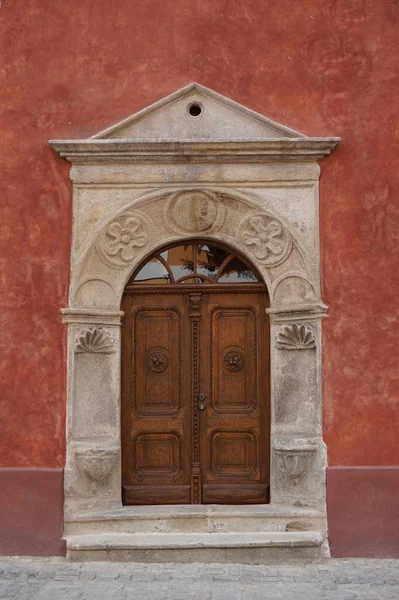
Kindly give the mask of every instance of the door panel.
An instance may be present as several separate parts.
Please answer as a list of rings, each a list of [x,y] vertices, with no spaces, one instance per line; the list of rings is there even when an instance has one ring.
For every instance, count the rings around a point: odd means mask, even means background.
[[[268,501],[269,475],[269,453],[268,350],[265,308],[265,293],[241,294],[214,293],[208,296],[206,317],[201,323],[201,356],[208,356],[201,378],[201,384],[210,399],[201,413],[200,431],[201,435],[201,467],[204,503],[260,503]]]
[[[190,503],[190,460],[191,430],[191,403],[181,401],[190,397],[190,354],[186,351],[183,359],[181,350],[183,345],[187,348],[189,341],[185,327],[186,310],[181,295],[143,295],[138,297],[141,306],[133,306],[133,296],[125,294],[122,308],[125,314],[122,336],[123,349],[122,358],[122,445],[123,503],[144,504]]]
[[[133,313],[134,343],[133,347],[134,373],[134,382],[135,388],[133,392],[135,414],[142,416],[158,416],[174,415],[179,412],[181,405],[180,383],[181,379],[181,351],[181,315],[175,310],[166,308],[161,311],[156,308],[141,308]]]
[[[209,503],[240,504],[268,502],[269,474],[269,385],[268,326],[266,319],[267,294],[258,287],[252,291],[219,291],[193,286],[175,287],[168,293],[126,291],[122,305],[125,316],[122,331],[122,442],[123,502],[127,504],[160,504]]]
[[[256,315],[251,308],[229,308],[225,306],[211,309],[210,335],[209,348],[205,355],[212,354],[210,366],[210,379],[212,386],[211,405],[209,410],[221,414],[243,413],[247,414],[256,410],[257,395],[256,390],[256,330],[257,326]]]

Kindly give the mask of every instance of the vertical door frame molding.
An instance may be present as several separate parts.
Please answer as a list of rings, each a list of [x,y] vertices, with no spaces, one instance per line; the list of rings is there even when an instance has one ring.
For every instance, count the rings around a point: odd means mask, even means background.
[[[121,506],[120,370],[121,360],[120,326],[123,315],[120,308],[124,288],[135,269],[161,246],[195,238],[228,245],[253,264],[267,286],[270,302],[271,418],[271,505],[313,507],[325,513],[325,482],[326,448],[322,438],[321,403],[321,321],[327,313],[320,296],[318,160],[329,154],[338,143],[338,138],[309,138],[274,123],[280,137],[261,137],[256,140],[189,140],[178,142],[125,138],[120,125],[117,139],[68,140],[51,142],[52,147],[73,164],[69,175],[73,185],[73,226],[69,306],[61,311],[68,328],[67,457],[65,476],[65,500],[66,518],[84,512]]]

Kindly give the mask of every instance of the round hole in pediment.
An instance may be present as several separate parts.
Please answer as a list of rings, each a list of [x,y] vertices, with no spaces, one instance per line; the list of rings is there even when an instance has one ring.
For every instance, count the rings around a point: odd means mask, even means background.
[[[203,110],[203,108],[200,103],[196,102],[193,102],[188,105],[188,112],[191,116],[196,117],[202,114]]]

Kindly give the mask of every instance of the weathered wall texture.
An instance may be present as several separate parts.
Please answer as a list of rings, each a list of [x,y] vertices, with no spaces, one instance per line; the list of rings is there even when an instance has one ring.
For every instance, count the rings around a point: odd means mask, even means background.
[[[149,0],[145,2],[84,0],[74,3],[45,0],[3,0],[0,7],[1,47],[1,215],[0,224],[1,322],[0,467],[63,467],[64,461],[65,370],[65,335],[58,310],[67,303],[71,218],[71,200],[67,165],[48,147],[47,139],[86,137],[195,80],[280,122],[314,136],[340,135],[341,147],[321,165],[321,217],[323,296],[330,308],[330,318],[324,323],[324,430],[331,465],[386,465],[398,463],[399,451],[397,435],[399,385],[397,299],[399,295],[397,266],[399,211],[397,198],[399,135],[397,98],[399,79],[397,67],[399,7],[397,0],[282,0],[278,2],[222,0]]]

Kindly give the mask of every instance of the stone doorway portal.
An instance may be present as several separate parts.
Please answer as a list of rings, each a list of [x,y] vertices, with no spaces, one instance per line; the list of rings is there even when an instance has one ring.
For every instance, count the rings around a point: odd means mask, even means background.
[[[122,329],[122,483],[124,504],[256,504],[268,502],[269,492],[269,457],[270,437],[268,333],[268,318],[265,312],[268,302],[266,287],[252,268],[234,253],[217,244],[206,242],[178,244],[155,253],[133,276],[126,287],[122,302],[124,317]]]
[[[65,484],[65,533],[69,557],[108,557],[153,560],[153,548],[167,559],[202,559],[243,561],[243,547],[256,559],[286,555],[317,556],[328,553],[325,490],[326,447],[322,439],[321,320],[327,315],[320,291],[318,161],[329,154],[338,143],[338,138],[312,138],[281,125],[195,83],[86,140],[57,140],[50,144],[72,163],[70,175],[73,185],[73,225],[69,303],[62,313],[68,328],[68,383]],[[188,504],[195,500],[197,474],[203,476],[202,464],[195,474],[192,448],[187,473],[190,497],[186,496],[187,505],[124,506],[121,482],[121,370],[123,361],[121,339],[121,302],[133,274],[161,247],[194,243],[192,239],[231,250],[258,274],[255,284],[235,282],[234,307],[266,305],[266,286],[270,305],[262,314],[270,325],[270,457],[261,464],[270,466],[270,504],[265,504],[265,487],[258,506],[205,506],[207,477],[196,506]],[[189,331],[202,323],[189,314],[190,284],[194,308],[196,295],[206,295],[204,306],[226,302],[229,292],[221,293],[223,281],[203,283],[212,273],[196,272],[196,280],[158,286],[168,291],[158,296],[166,299],[174,286],[181,289],[180,304],[186,307]],[[240,443],[247,450],[248,465],[239,462],[233,444],[221,451],[232,469],[253,470],[253,436]],[[138,470],[142,477],[148,467],[160,471],[167,462],[146,458],[142,452]],[[169,447],[170,472],[177,476],[175,453],[179,435],[163,444]],[[249,286],[261,283],[261,287],[250,301]],[[260,485],[266,486],[269,481],[261,466]],[[194,102],[202,111],[196,117],[189,111]],[[152,365],[162,366],[162,357],[154,357]],[[205,365],[197,332],[201,364]],[[218,360],[224,360],[225,354],[218,351]],[[205,354],[210,351],[209,332],[208,339]],[[228,373],[222,364],[218,371]],[[190,398],[193,407],[193,387]]]

